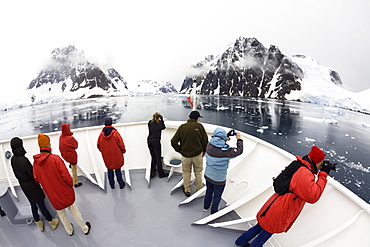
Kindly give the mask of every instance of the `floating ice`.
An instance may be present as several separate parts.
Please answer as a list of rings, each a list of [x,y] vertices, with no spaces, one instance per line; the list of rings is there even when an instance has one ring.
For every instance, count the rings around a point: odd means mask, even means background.
[[[337,124],[338,122],[337,120],[333,119],[318,118],[308,117],[304,116],[303,119],[306,120],[318,123],[333,124]]]
[[[305,141],[310,142],[316,142],[316,140],[312,138],[305,137]]]
[[[367,123],[363,123],[362,126],[365,127],[370,128],[370,124]]]
[[[230,108],[226,106],[220,106],[215,108],[217,109],[215,110],[220,111],[227,110]]]
[[[257,129],[257,132],[261,133],[262,135],[264,131],[262,128],[258,128],[260,129]]]

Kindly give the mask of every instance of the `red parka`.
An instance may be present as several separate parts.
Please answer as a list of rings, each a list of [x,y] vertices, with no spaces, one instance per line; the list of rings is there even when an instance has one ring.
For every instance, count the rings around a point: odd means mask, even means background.
[[[65,208],[71,205],[75,202],[75,193],[73,187],[73,181],[64,162],[58,155],[51,154],[51,148],[41,148],[41,153],[33,156],[34,160],[33,168],[33,172],[35,180],[40,183],[48,197],[51,203],[56,210],[60,210]]]
[[[118,131],[114,127],[110,126],[103,127],[103,129],[98,138],[97,147],[102,154],[103,159],[107,169],[120,169],[124,164],[124,157],[123,155],[126,151],[124,143],[122,138]],[[103,131],[107,128],[111,128],[111,132]]]
[[[300,214],[306,202],[312,204],[317,202],[321,196],[327,183],[327,173],[320,171],[316,182],[315,177],[311,164],[300,157],[296,156],[298,160],[307,166],[301,166],[295,173],[292,178],[289,189],[292,193],[287,193],[280,196],[276,193],[273,194],[263,206],[257,214],[257,220],[261,227],[270,233],[278,233],[287,232]],[[277,196],[278,197],[264,216],[260,216]]]
[[[78,143],[76,139],[72,136],[73,134],[70,130],[70,125],[68,124],[62,124],[61,129],[62,127],[62,133],[59,139],[59,148],[61,155],[65,161],[71,164],[72,165],[76,165],[77,163],[77,154],[76,150],[78,147]]]

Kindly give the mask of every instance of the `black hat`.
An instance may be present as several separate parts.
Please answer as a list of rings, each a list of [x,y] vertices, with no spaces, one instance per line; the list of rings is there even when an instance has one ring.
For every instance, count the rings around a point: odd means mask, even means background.
[[[199,117],[203,118],[202,117],[198,111],[192,111],[189,116],[190,119],[195,119],[196,121]]]
[[[111,126],[112,124],[112,118],[108,117],[105,117],[104,122],[105,120],[105,126]]]

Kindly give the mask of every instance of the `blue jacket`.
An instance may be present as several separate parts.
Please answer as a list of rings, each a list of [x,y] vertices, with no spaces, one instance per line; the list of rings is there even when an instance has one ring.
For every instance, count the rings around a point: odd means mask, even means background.
[[[229,165],[230,159],[234,158],[239,155],[243,153],[243,140],[238,138],[237,143],[237,148],[230,148],[226,142],[227,138],[226,131],[220,128],[216,128],[213,133],[209,143],[207,147],[206,154],[206,164],[205,175],[206,179],[209,179],[214,182],[225,182],[226,178],[227,170]]]

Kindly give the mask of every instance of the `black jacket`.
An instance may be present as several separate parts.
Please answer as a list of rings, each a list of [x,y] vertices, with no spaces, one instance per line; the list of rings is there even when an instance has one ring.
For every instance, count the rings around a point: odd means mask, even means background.
[[[21,187],[28,200],[35,203],[40,202],[45,199],[45,195],[39,183],[35,181],[33,174],[33,168],[30,162],[27,157],[25,157],[26,152],[23,146],[23,141],[19,138],[16,137],[11,140],[11,147],[14,155],[11,159],[11,164],[13,171],[15,175],[18,180]]]
[[[160,140],[161,138],[161,131],[165,129],[166,128],[163,120],[162,119],[159,123],[153,122],[150,120],[148,123],[149,134],[147,138],[148,140],[156,138]]]

